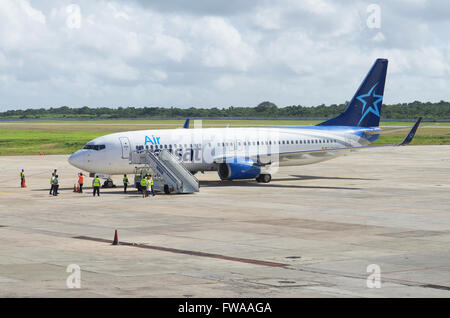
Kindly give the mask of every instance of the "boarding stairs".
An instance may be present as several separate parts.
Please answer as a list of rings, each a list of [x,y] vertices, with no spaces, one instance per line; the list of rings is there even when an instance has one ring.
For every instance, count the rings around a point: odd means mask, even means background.
[[[174,192],[177,193],[193,193],[199,191],[199,182],[181,163],[178,158],[166,149],[155,151],[143,149],[141,150],[131,151],[129,159],[130,163],[136,165],[141,165],[140,167],[136,167],[135,174],[135,183],[139,188],[141,176],[145,173],[149,173],[152,175],[154,182],[154,189],[168,193]]]

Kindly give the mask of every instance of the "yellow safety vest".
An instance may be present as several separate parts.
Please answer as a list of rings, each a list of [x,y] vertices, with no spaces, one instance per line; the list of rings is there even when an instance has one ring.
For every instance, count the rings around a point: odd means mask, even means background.
[[[93,187],[99,187],[100,186],[100,182],[99,178],[95,178],[94,181],[93,185],[95,186]]]
[[[147,178],[142,178],[141,181],[141,186],[147,186]]]
[[[150,182],[150,186],[153,186],[154,182],[153,183],[153,178],[151,177],[149,181]]]
[[[124,184],[128,183],[128,178],[123,178],[123,182]]]
[[[21,178],[24,178],[24,172],[21,172],[20,174]]]
[[[50,184],[52,185],[54,181],[55,177],[53,175],[50,180]]]

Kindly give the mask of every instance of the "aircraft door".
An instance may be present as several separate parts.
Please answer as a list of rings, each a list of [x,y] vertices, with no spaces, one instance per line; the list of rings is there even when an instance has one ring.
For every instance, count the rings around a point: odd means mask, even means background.
[[[122,158],[124,159],[128,159],[130,154],[130,143],[128,137],[120,137],[119,139],[121,143],[122,151]]]
[[[346,142],[345,146],[348,147],[352,146],[353,142],[353,140],[349,135],[345,135],[345,144]]]

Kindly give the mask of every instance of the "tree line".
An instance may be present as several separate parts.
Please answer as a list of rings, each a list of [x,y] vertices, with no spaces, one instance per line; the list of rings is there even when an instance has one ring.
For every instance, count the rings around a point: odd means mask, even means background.
[[[62,119],[66,118],[81,119],[118,119],[127,118],[131,119],[162,118],[223,118],[230,117],[253,118],[288,118],[297,119],[328,118],[335,117],[343,111],[348,103],[316,106],[312,107],[297,105],[279,107],[273,103],[267,101],[261,103],[255,107],[237,107],[231,106],[227,108],[197,108],[193,107],[187,108],[172,107],[168,108],[160,107],[120,107],[116,108],[100,107],[89,107],[73,108],[65,106],[54,108],[45,108],[18,110],[8,110],[0,113],[0,119]],[[450,102],[442,101],[436,103],[415,101],[411,103],[402,103],[382,106],[382,119],[414,119],[420,116],[429,120],[437,120],[450,119]]]

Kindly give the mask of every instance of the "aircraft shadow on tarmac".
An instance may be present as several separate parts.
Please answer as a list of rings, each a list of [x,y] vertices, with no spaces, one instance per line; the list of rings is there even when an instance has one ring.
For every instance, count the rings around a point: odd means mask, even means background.
[[[306,175],[290,175],[290,178],[274,178],[271,183],[259,183],[254,180],[243,180],[223,181],[219,180],[211,181],[200,181],[200,187],[222,187],[235,186],[258,187],[288,188],[309,189],[321,189],[344,190],[359,190],[362,188],[354,187],[324,186],[302,185],[277,184],[273,183],[272,182],[283,181],[314,180],[361,180],[365,181],[380,180],[378,179],[343,177],[314,176]],[[111,188],[106,189],[100,188],[100,194],[124,194],[123,187],[118,186],[115,191],[111,191]],[[142,195],[132,188],[126,193],[128,195]],[[92,187],[84,187],[84,193],[92,194]],[[59,191],[73,191],[73,188],[59,188]],[[35,189],[31,191],[49,191],[49,189]]]
[[[309,180],[320,179],[339,180],[359,180],[370,181],[379,180],[381,179],[365,178],[343,177],[338,177],[322,176],[318,176],[300,175],[289,175],[292,177],[296,177],[294,178],[274,179],[271,180],[283,181],[282,180],[288,181],[291,180]]]
[[[138,194],[134,187],[129,187],[127,193],[123,193],[123,187],[117,187],[115,188],[105,188],[107,189],[101,188],[100,190],[100,194],[127,194],[134,195]],[[68,187],[64,188],[58,188],[59,194],[61,193],[74,192],[72,187]],[[84,187],[83,189],[83,193],[81,194],[88,194],[92,195],[93,189],[92,187]],[[42,188],[44,189],[33,189],[30,191],[36,191],[45,192],[45,191],[49,192],[49,189]],[[112,192],[111,189],[116,189]],[[139,195],[143,195],[140,192]]]
[[[327,186],[315,186],[309,185],[309,186],[282,184],[278,184],[272,183],[278,181],[285,181],[308,180],[320,179],[355,180],[376,180],[374,179],[350,178],[332,177],[310,176],[295,175],[291,175],[293,178],[274,178],[271,183],[259,183],[254,180],[244,180],[222,181],[200,181],[201,187],[214,187],[235,186],[258,187],[290,188],[307,189],[322,189],[345,190],[359,190],[362,188],[354,187],[349,187]]]

